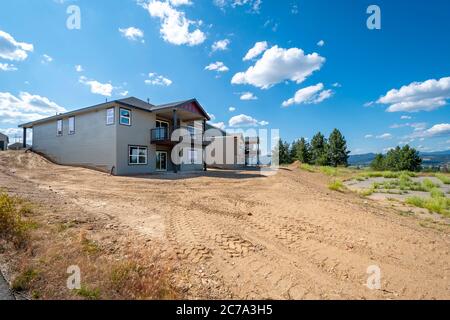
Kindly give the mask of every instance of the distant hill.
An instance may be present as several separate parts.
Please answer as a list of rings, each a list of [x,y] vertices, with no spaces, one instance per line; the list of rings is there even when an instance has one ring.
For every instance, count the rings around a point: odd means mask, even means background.
[[[445,151],[429,152],[421,152],[420,155],[423,160],[423,165],[428,166],[436,166],[450,163],[450,149]],[[366,153],[368,154],[350,155],[349,160],[349,164],[353,166],[368,166],[372,162],[376,155],[377,154],[371,153]]]

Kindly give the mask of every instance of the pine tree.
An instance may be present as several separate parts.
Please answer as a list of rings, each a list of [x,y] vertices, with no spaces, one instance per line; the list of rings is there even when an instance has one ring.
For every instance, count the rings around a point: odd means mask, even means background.
[[[311,148],[309,144],[306,140],[305,138],[301,138],[298,142],[297,144],[296,153],[296,159],[301,162],[306,164],[310,164],[311,162]]]
[[[286,142],[284,142],[280,139],[278,143],[278,146],[275,148],[274,153],[278,153],[279,164],[289,164],[290,162],[289,144]]]
[[[349,151],[347,151],[346,139],[345,138],[338,129],[334,129],[330,136],[328,140],[328,154],[329,164],[334,167],[341,166],[348,166],[348,157]]]
[[[327,142],[324,136],[321,132],[319,132],[312,138],[311,142],[311,146],[312,162],[313,163],[317,165],[328,165],[329,163],[328,155],[327,148],[328,150]]]
[[[385,170],[384,162],[385,158],[382,154],[377,154],[372,162],[370,166],[371,166],[372,169],[377,171],[381,171]]]
[[[290,161],[293,162],[297,160],[297,152],[299,144],[299,140],[292,142],[292,144],[290,150]]]
[[[372,161],[371,165],[372,169],[381,171],[384,170],[400,171],[404,170],[413,171],[420,171],[421,169],[422,160],[419,153],[416,149],[412,148],[408,145],[403,146],[401,149],[398,145],[396,148],[389,150],[387,154],[384,156],[381,154],[376,155],[375,159]]]

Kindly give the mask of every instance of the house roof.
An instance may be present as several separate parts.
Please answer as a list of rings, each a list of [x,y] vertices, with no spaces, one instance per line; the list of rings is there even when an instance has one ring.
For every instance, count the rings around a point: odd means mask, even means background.
[[[0,138],[3,138],[7,141],[9,141],[9,137],[6,135],[0,132]]]
[[[37,124],[42,123],[53,120],[71,116],[96,110],[97,109],[101,109],[114,104],[120,104],[128,107],[135,108],[150,112],[154,112],[158,111],[173,108],[171,109],[180,108],[189,103],[195,103],[199,110],[206,119],[209,120],[211,119],[204,109],[196,99],[185,100],[173,103],[166,104],[160,105],[154,105],[134,97],[127,97],[129,98],[120,99],[84,108],[75,110],[62,114],[60,114],[46,118],[23,124],[19,125],[19,127],[30,128]]]

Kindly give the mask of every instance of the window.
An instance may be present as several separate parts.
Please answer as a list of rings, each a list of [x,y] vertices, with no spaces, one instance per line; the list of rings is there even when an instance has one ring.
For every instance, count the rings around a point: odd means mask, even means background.
[[[147,151],[147,147],[133,146],[129,146],[129,164],[132,165],[146,165],[147,163],[147,156],[148,152]]]
[[[131,111],[127,109],[122,109],[121,107],[120,112],[120,119],[119,123],[122,125],[125,125],[130,126],[131,124]]]
[[[187,129],[189,132],[191,136],[195,136],[197,132],[196,128],[193,126],[188,126]]]
[[[61,119],[62,120],[57,120],[57,134],[58,136],[62,136],[63,134],[63,120]]]
[[[70,117],[69,120],[69,135],[74,135],[75,133],[75,117]]]
[[[113,125],[115,122],[115,110],[114,108],[110,108],[106,110],[106,124],[109,125]]]

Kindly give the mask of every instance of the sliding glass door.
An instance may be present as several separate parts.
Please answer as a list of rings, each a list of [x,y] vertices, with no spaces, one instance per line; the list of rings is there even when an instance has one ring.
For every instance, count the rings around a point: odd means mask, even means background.
[[[167,152],[159,151],[157,151],[156,154],[156,170],[159,171],[167,171]]]

